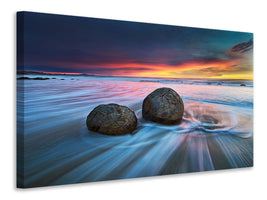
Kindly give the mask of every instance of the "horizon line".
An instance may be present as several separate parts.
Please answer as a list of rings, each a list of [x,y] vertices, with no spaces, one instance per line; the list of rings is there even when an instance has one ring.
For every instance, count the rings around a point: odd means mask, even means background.
[[[217,80],[215,79],[226,80],[255,80],[252,78],[253,79],[247,78],[225,78],[215,77],[217,78],[211,77],[206,77],[208,78],[202,77],[165,77],[151,77],[137,76],[133,76],[115,75],[106,75],[94,74],[78,72],[51,72],[41,71],[23,70],[17,70],[17,74],[18,74],[22,73],[22,76],[24,71],[30,74],[31,73],[37,73],[49,75],[69,75],[80,76],[78,75],[91,76],[108,77],[118,77],[135,78],[153,78],[164,79],[168,78],[177,79],[210,79]],[[35,74],[31,74],[33,75]]]

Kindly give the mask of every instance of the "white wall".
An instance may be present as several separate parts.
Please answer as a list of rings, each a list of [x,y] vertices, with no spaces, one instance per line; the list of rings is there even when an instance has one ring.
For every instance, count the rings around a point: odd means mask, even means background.
[[[202,0],[194,1],[188,0],[180,1],[156,0],[150,1],[102,0],[91,1],[73,0],[57,1],[53,0],[39,1],[20,0],[16,1],[1,1],[0,45],[1,87],[1,138],[0,142],[1,164],[0,199],[7,199],[47,200],[54,199],[131,199],[217,199],[266,199],[267,159],[267,148],[266,111],[267,75],[266,71],[267,47],[266,39],[267,35],[266,21],[267,17],[265,1],[225,0],[221,1],[209,0]],[[168,176],[117,181],[42,188],[38,189],[22,190],[15,189],[15,61],[15,12],[21,10],[83,16],[125,20],[209,28],[254,32],[255,47],[254,51],[255,59],[254,66],[255,94],[254,162],[255,168],[190,174]]]

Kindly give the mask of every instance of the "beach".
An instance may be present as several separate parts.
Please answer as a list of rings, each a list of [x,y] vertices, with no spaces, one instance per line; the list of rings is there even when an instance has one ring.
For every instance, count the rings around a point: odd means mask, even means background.
[[[227,169],[253,166],[253,81],[249,80],[184,79],[113,77],[57,75],[27,75],[27,77],[34,78],[38,77],[49,78],[48,80],[17,80],[17,99],[18,143],[18,182],[24,187],[34,187],[121,179],[193,172],[208,171],[220,169]],[[87,116],[97,105],[113,103],[127,106],[135,112],[138,120],[137,128],[133,133],[122,136],[110,136],[88,131],[85,121]],[[160,87],[168,87],[173,89],[183,98],[185,109],[182,123],[178,125],[163,125],[147,121],[142,118],[142,102],[149,93]]]

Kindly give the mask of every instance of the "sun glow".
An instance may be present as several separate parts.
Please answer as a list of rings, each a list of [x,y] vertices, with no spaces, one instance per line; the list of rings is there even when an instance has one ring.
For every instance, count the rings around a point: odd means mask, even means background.
[[[180,65],[173,66],[169,65],[150,65],[130,63],[127,64],[111,65],[105,67],[110,68],[116,68],[111,73],[112,76],[118,76],[139,77],[143,77],[156,78],[154,77],[163,78],[199,78],[222,79],[253,79],[253,73],[250,71],[246,71],[242,70],[242,66],[238,65],[232,61],[227,61],[223,62],[214,62],[205,64],[193,62]],[[127,68],[127,70],[124,69]]]
[[[42,73],[69,75],[79,75],[83,74],[101,76],[112,76],[135,77],[163,78],[197,78],[220,79],[253,79],[253,74],[252,67],[245,67],[250,65],[246,63],[242,64],[235,60],[227,60],[229,61],[212,62],[204,63],[192,62],[186,63],[179,65],[155,64],[156,65],[150,64],[126,63],[121,63],[100,65],[94,68],[92,72],[79,73],[61,72],[44,72]],[[82,65],[74,64],[75,67],[79,66],[80,69],[86,71],[86,69],[92,69],[92,65]]]

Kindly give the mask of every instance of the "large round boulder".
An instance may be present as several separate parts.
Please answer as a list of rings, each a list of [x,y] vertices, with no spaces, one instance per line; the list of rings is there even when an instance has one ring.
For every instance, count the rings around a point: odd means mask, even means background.
[[[88,130],[94,131],[102,134],[109,135],[123,135],[129,133],[130,133],[136,128],[137,124],[137,119],[134,112],[130,109],[128,107],[116,104],[110,104],[104,105],[100,105],[93,109],[87,117],[86,123],[88,128]]]
[[[159,88],[157,89],[151,93],[144,99],[142,107],[142,114],[144,119],[155,122],[168,125],[177,124],[179,124],[182,120],[183,115],[184,111],[184,104],[182,100],[182,99],[177,92],[170,88]]]

